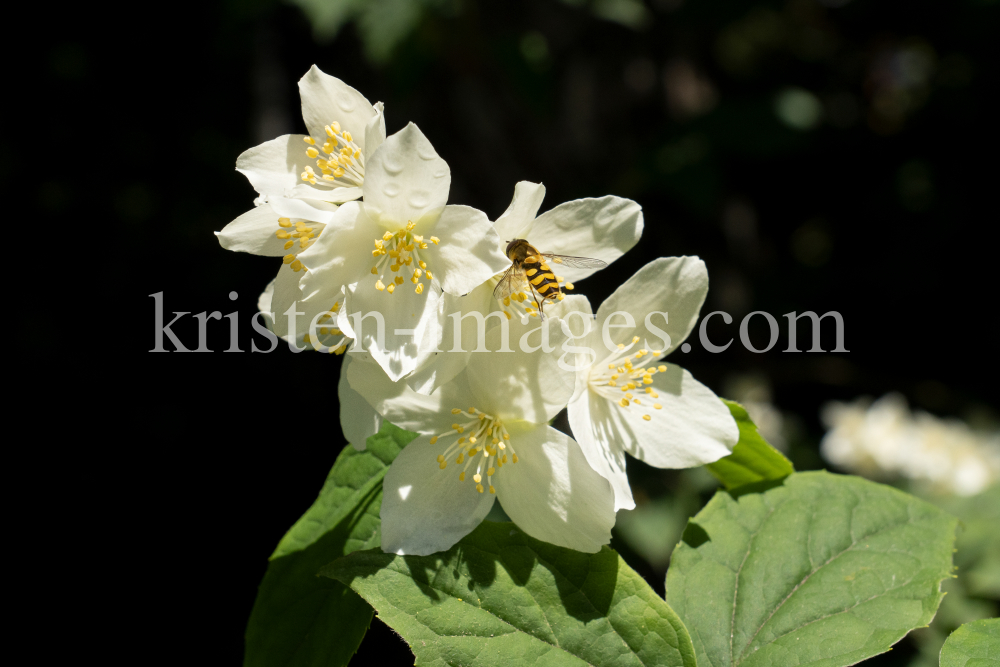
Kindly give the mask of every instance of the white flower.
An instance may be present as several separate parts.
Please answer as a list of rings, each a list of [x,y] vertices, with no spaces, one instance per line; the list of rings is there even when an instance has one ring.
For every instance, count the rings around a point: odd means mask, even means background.
[[[540,252],[596,259],[610,264],[619,258],[639,241],[644,225],[641,207],[632,200],[611,196],[581,199],[563,203],[537,217],[537,213],[545,194],[544,185],[523,181],[516,184],[513,200],[508,208],[497,220],[495,225],[501,244],[499,250],[504,253],[507,243],[515,239],[525,239]],[[550,263],[558,273],[557,277],[563,290],[574,290],[573,282],[589,277],[599,268],[578,268],[564,265],[557,259]],[[505,299],[494,307],[519,313],[518,303],[529,308],[533,300],[529,294],[522,294],[516,299]],[[489,296],[501,276],[495,276],[489,287]]]
[[[357,91],[336,78],[323,73],[314,65],[299,82],[303,118],[310,135],[284,135],[255,147],[241,154],[237,160],[237,170],[245,174],[263,200],[273,202],[276,197],[341,203],[361,197],[367,161],[385,139],[385,129],[381,101],[373,106]]]
[[[823,407],[822,418],[829,430],[821,442],[821,452],[828,461],[847,470],[877,479],[887,479],[898,476],[928,483],[939,490],[965,496],[976,495],[1000,478],[1000,434],[975,432],[959,420],[943,420],[923,412],[911,413],[904,398],[898,394],[889,394],[872,403],[867,399],[860,399],[851,404],[831,403]]]
[[[510,352],[491,351],[473,354],[466,368],[451,381],[430,395],[416,393],[403,382],[392,384],[376,366],[353,360],[347,372],[350,383],[387,421],[421,435],[402,450],[383,479],[384,496],[381,509],[383,550],[393,553],[425,555],[448,549],[485,519],[496,497],[512,520],[529,535],[554,544],[592,553],[608,542],[615,519],[611,486],[589,466],[576,441],[546,424],[564,407],[573,391],[574,373],[558,368],[558,353],[523,353],[517,344],[525,328],[514,322],[510,328]],[[499,350],[500,326],[487,333],[486,343],[489,350]],[[552,339],[558,350],[561,338],[556,325]]]
[[[571,429],[593,468],[609,480],[615,491],[615,510],[635,507],[625,472],[625,451],[655,468],[686,468],[711,463],[729,454],[739,438],[738,428],[727,407],[715,394],[678,365],[657,363],[682,343],[694,326],[708,290],[708,276],[704,263],[696,257],[660,258],[646,265],[621,286],[599,307],[594,328],[588,337],[576,343],[597,353],[578,366],[579,393],[568,406]],[[651,340],[660,345],[663,340],[648,324],[658,327],[670,337],[662,349],[648,349]],[[635,326],[609,327],[607,331],[612,352],[604,341],[604,325],[627,325],[624,313],[630,316]],[[589,315],[589,304],[582,298],[564,306],[582,308]],[[667,322],[651,312],[667,312]]]
[[[641,237],[644,223],[641,207],[633,201],[612,196],[566,202],[537,217],[545,192],[545,186],[524,181],[517,183],[512,201],[506,211],[494,222],[499,241],[498,252],[505,254],[507,243],[515,239],[525,239],[541,252],[598,259],[610,264],[634,246]],[[456,297],[445,295],[444,312],[450,318],[453,313],[461,316],[461,347],[467,352],[439,355],[425,368],[425,372],[408,380],[411,387],[422,393],[429,393],[448,380],[463,367],[475,345],[477,319],[466,315],[477,313],[485,317],[494,312],[503,312],[508,319],[525,314],[537,316],[532,295],[522,291],[499,299],[494,298],[494,291],[502,276],[499,272],[465,296]],[[562,290],[574,290],[574,282],[588,277],[600,269],[567,267],[556,260],[552,262]],[[454,320],[449,319],[443,325],[441,350],[453,350],[456,342]],[[495,326],[499,321],[495,317],[487,321],[489,326]],[[511,264],[507,260],[503,271]]]
[[[347,202],[332,215],[327,232],[296,258],[308,269],[300,281],[304,305],[333,303],[342,289],[346,289],[346,305],[338,320],[339,328],[366,350],[394,381],[410,374],[434,354],[441,337],[441,292],[464,295],[510,263],[497,249],[498,236],[484,213],[465,206],[446,206],[450,185],[450,170],[415,124],[410,124],[384,142],[368,161],[363,202]],[[384,348],[378,344],[375,319],[362,320],[362,337],[357,335],[351,315],[360,313],[359,318],[377,311],[384,319]]]

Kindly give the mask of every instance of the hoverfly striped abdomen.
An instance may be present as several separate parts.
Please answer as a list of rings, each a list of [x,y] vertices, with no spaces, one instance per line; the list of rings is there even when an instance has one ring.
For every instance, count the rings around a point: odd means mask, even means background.
[[[555,299],[561,292],[557,278],[552,272],[550,268],[540,255],[530,255],[524,259],[523,266],[525,272],[525,276],[537,293],[544,299]]]

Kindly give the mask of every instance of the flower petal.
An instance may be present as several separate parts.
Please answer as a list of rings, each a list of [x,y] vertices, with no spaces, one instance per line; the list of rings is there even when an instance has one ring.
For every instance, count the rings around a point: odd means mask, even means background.
[[[485,213],[467,206],[446,206],[437,221],[426,230],[425,239],[433,234],[441,238],[441,243],[436,248],[437,252],[426,252],[430,269],[440,281],[441,288],[444,292],[460,296],[468,293],[494,275],[510,266],[510,261],[499,249],[500,239]]]
[[[486,318],[495,304],[492,294],[492,283],[484,282],[467,295],[459,296],[443,293],[441,338],[438,348],[442,351],[429,359],[422,367],[406,378],[407,384],[416,392],[430,394],[449,381],[466,367],[473,350],[479,346],[479,330],[478,317],[469,313],[478,313]],[[496,317],[484,319],[484,334],[491,326],[499,324]],[[459,327],[458,331],[459,337],[456,337],[456,321]]]
[[[523,423],[508,425],[511,447],[518,453],[519,461],[514,464],[508,463],[492,479],[502,506],[517,526],[533,537],[557,545],[593,554],[610,542],[611,530],[615,522],[614,497],[610,484],[590,467],[579,446],[572,438],[546,425],[536,426]]]
[[[381,415],[356,391],[351,388],[347,376],[347,369],[351,363],[362,364],[369,363],[375,372],[382,372],[373,362],[361,360],[362,354],[357,355],[351,354],[344,354],[338,386],[338,396],[340,408],[340,421],[344,436],[357,451],[365,450],[367,438],[378,433],[383,421]]]
[[[669,334],[671,345],[662,347],[665,354],[679,346],[694,327],[708,291],[708,274],[704,262],[696,257],[657,258],[640,269],[600,305],[597,315],[597,325],[603,329],[603,324],[614,312],[626,312],[634,318],[635,328],[609,328],[608,333],[613,344],[630,344],[635,335],[647,341],[650,347],[659,348],[663,341],[660,335],[649,330],[645,323],[646,316],[654,312],[668,312],[666,324],[661,316],[651,316],[650,323]],[[613,319],[612,324],[625,324],[624,318],[620,316]]]
[[[304,135],[285,135],[263,143],[244,152],[237,158],[236,170],[244,174],[257,192],[263,195],[286,196],[286,192],[297,186],[300,182],[299,175],[311,161],[305,153],[307,146],[304,142]]]
[[[431,144],[415,124],[409,123],[404,129],[387,138],[380,148],[367,157],[363,189],[366,208],[370,216],[391,231],[396,231],[409,220],[418,224],[425,215],[430,219],[436,217],[447,202],[451,179],[448,164],[439,157]]]
[[[711,463],[731,453],[739,437],[738,428],[728,408],[710,389],[693,378],[690,373],[674,364],[669,364],[666,371],[653,375],[653,391],[657,394],[640,394],[641,404],[624,408],[605,399],[603,410],[598,411],[591,402],[594,437],[600,434],[616,441],[630,454],[652,466],[662,468],[689,468]],[[650,415],[650,420],[643,419],[642,415]],[[657,410],[654,405],[663,405]]]
[[[303,297],[306,301],[316,298],[324,299],[332,292],[358,281],[365,274],[369,272],[372,262],[371,252],[374,240],[382,233],[365,214],[363,204],[356,202],[350,202],[339,207],[331,219],[329,232],[323,234],[297,257],[308,270],[301,278]]]
[[[614,508],[616,512],[621,509],[632,510],[635,505],[626,472],[625,453],[617,439],[617,434],[613,432],[609,433],[603,430],[607,424],[607,420],[596,416],[601,414],[610,407],[607,400],[589,391],[585,391],[575,400],[568,405],[568,416],[573,435],[580,447],[589,465],[599,474],[610,482],[615,497]]]
[[[287,240],[277,238],[276,233],[282,229],[277,222],[280,216],[269,204],[263,204],[243,214],[225,226],[222,231],[215,233],[222,247],[228,250],[266,256],[281,256],[289,253],[283,247]]]
[[[379,277],[368,272],[357,283],[349,287],[346,308],[353,328],[354,314],[359,312],[358,319],[370,313],[381,314],[384,324],[383,340],[379,342],[377,322],[373,319],[362,320],[363,333],[356,337],[358,343],[385,371],[394,382],[407,376],[423,366],[438,352],[437,343],[441,340],[442,320],[441,293],[425,282],[422,293],[417,294],[415,285],[407,280],[395,285],[393,292],[376,288]],[[393,273],[387,273],[384,279],[391,284]]]
[[[514,197],[507,209],[495,222],[495,227],[501,241],[505,244],[517,238],[525,238],[545,196],[545,185],[524,181],[516,183]]]
[[[276,278],[270,281],[258,298],[257,308],[263,315],[266,325],[269,329],[273,330],[273,324],[272,301],[275,287],[277,280]]]
[[[574,391],[576,373],[560,367],[558,361],[566,338],[557,319],[547,317],[541,325],[536,318],[528,318],[528,324],[523,324],[516,318],[488,330],[484,341],[489,352],[475,352],[471,355],[466,372],[478,408],[509,420],[525,420],[535,423],[544,423],[555,417],[567,404]],[[525,343],[528,349],[541,344],[544,328],[548,328],[552,352],[547,353],[542,350],[524,351],[520,341],[526,336]],[[508,329],[510,352],[502,352],[502,337],[504,328]]]
[[[330,289],[308,301],[303,301],[300,286],[301,272],[295,272],[290,265],[282,265],[273,284],[272,298],[270,303],[271,319],[270,327],[275,334],[287,341],[294,342],[298,348],[303,349],[310,347],[305,343],[307,333],[312,338],[310,327],[313,321],[317,320],[317,329],[324,325],[328,327],[335,326],[335,319],[344,302],[343,288]],[[339,334],[322,335],[317,331],[317,342],[320,347],[339,345],[343,336]],[[324,312],[329,316],[323,321],[319,320]]]
[[[299,81],[299,87],[303,118],[311,136],[318,140],[327,136],[323,127],[336,121],[346,130],[351,133],[354,143],[365,153],[365,132],[368,122],[377,112],[361,93],[338,79],[323,72],[314,65]]]
[[[430,445],[429,436],[421,436],[407,445],[394,460],[383,480],[383,496],[381,508],[381,544],[383,551],[395,554],[424,556],[448,549],[479,525],[489,512],[495,498],[493,494],[477,492],[476,485],[470,480],[459,482],[459,472],[453,465],[441,470],[436,458],[443,450],[442,445]]]
[[[339,207],[335,204],[315,199],[300,199],[280,197],[270,197],[268,201],[273,210],[282,217],[287,217],[293,219],[326,224],[330,222]]]
[[[448,430],[454,421],[451,410],[456,407],[465,408],[468,401],[469,387],[464,374],[460,374],[450,382],[432,395],[420,394],[409,388],[405,382],[392,382],[376,363],[351,363],[347,373],[349,385],[387,420],[398,427],[426,435],[440,434]],[[348,352],[350,356],[359,352]]]
[[[383,112],[383,102],[377,102],[374,106],[376,115],[371,118],[365,128],[365,154],[369,155],[373,154],[375,150],[381,146],[386,137],[385,122]]]
[[[635,201],[612,196],[596,199],[582,199],[564,203],[542,214],[532,224],[526,239],[542,252],[601,259],[610,264],[619,258],[639,241],[644,226],[642,208]],[[555,264],[558,273],[571,281],[583,279],[593,274],[597,269],[583,269]]]
[[[315,187],[307,183],[301,182],[294,187],[285,191],[285,197],[296,199],[318,200],[338,204],[356,200],[362,197],[363,191],[361,187],[347,187],[323,188]]]

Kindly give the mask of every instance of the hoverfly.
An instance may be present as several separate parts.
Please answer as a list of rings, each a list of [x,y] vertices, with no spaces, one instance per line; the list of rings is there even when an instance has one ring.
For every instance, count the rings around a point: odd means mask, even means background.
[[[523,290],[526,283],[531,292],[540,315],[542,314],[542,306],[547,301],[555,301],[562,294],[559,282],[546,260],[553,263],[575,268],[597,269],[606,267],[607,263],[598,259],[562,255],[540,252],[525,239],[515,239],[509,242],[505,252],[512,264],[503,275],[493,293],[496,299],[501,300]]]

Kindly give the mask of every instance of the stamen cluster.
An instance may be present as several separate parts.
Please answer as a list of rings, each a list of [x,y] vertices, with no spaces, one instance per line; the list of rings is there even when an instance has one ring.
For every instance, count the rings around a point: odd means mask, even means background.
[[[630,345],[618,344],[617,349],[601,362],[592,367],[589,380],[592,390],[614,401],[622,408],[628,408],[633,405],[640,406],[640,410],[645,409],[645,404],[631,392],[640,390],[640,385],[647,396],[652,399],[660,398],[653,386],[653,374],[665,372],[668,367],[664,364],[648,367],[649,362],[658,361],[663,351],[640,349],[633,356],[630,351],[639,341],[639,336],[634,336]],[[641,418],[647,421],[651,421],[651,413],[644,413]],[[662,409],[661,403],[652,403],[654,410]]]
[[[290,218],[278,218],[279,227],[276,231],[276,237],[280,239],[288,239],[284,245],[285,250],[291,249],[297,240],[299,244],[298,252],[288,254],[283,257],[283,264],[290,264],[293,271],[298,272],[304,268],[301,262],[297,258],[297,253],[308,248],[319,234],[319,230],[300,221],[294,222],[294,230]]]
[[[374,287],[379,291],[385,291],[392,295],[398,285],[402,285],[406,280],[399,274],[391,278],[386,286],[384,282],[386,263],[391,273],[399,273],[404,266],[413,270],[410,280],[415,286],[415,293],[422,294],[424,290],[424,284],[420,282],[422,277],[429,281],[434,280],[426,262],[420,258],[420,251],[429,249],[429,245],[422,235],[413,234],[416,224],[408,220],[406,227],[394,233],[386,231],[381,238],[375,239],[372,257],[377,261],[371,269],[371,274],[380,276]],[[428,239],[435,245],[439,245],[440,239],[434,235]]]
[[[310,146],[306,149],[307,157],[316,159],[316,164],[321,173],[318,180],[315,170],[310,166],[306,166],[300,176],[301,180],[314,185],[320,184],[320,179],[327,185],[343,187],[360,187],[364,180],[364,155],[353,139],[350,131],[342,130],[338,121],[324,127],[327,137],[320,149],[316,149],[317,140],[309,135],[302,139]],[[325,158],[320,157],[320,150],[329,157]]]
[[[479,493],[484,492],[482,471],[485,469],[488,488],[490,493],[496,492],[492,483],[492,476],[509,461],[506,450],[510,449],[512,463],[517,463],[519,459],[510,441],[510,436],[501,419],[479,410],[475,407],[471,407],[466,411],[460,408],[453,408],[451,412],[455,415],[467,414],[476,418],[463,423],[454,423],[451,427],[452,431],[430,437],[430,444],[435,445],[440,438],[455,435],[460,436],[447,447],[445,451],[437,456],[440,469],[444,470],[448,466],[448,462],[453,456],[455,465],[463,465],[462,471],[459,475],[459,482],[465,482],[466,473],[474,460],[477,464],[472,478]],[[464,436],[466,430],[470,431],[470,435]],[[484,443],[484,438],[490,441]],[[481,452],[482,456],[475,456]]]

